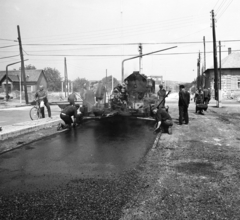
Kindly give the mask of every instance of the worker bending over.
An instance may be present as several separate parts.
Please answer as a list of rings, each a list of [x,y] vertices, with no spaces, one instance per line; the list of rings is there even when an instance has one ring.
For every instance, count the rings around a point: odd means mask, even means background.
[[[82,115],[80,111],[78,114],[79,105],[68,105],[62,110],[60,114],[60,118],[64,121],[65,124],[61,123],[59,123],[57,130],[68,128],[74,127],[79,124],[80,124],[82,120]],[[73,122],[72,117],[73,115],[74,120]]]
[[[155,116],[155,118],[157,122],[156,128],[155,131],[156,132],[160,130],[162,132],[166,131],[170,134],[172,134],[172,128],[173,124],[172,119],[168,112],[164,109],[166,108],[162,108],[156,109],[158,108],[153,108],[153,110],[152,111]]]

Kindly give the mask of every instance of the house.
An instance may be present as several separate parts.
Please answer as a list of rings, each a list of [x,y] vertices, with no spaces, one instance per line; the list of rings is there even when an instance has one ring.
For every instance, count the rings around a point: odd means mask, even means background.
[[[29,70],[25,70],[26,81],[27,89],[28,92],[36,92],[39,87],[39,85],[43,85],[46,89],[47,87],[47,79],[43,70],[40,70],[33,69]],[[11,70],[9,71],[8,72],[8,76],[9,92],[17,90],[19,91],[20,89],[20,82],[22,85],[22,91],[24,90],[23,85],[23,80],[21,80],[21,70]],[[6,90],[6,71],[0,71],[0,92],[5,92]]]
[[[228,51],[228,56],[221,60],[221,76],[219,77],[221,80],[221,86],[222,98],[225,99],[229,98],[233,96],[235,97],[240,96],[240,53],[233,53],[231,52],[231,48],[229,48]],[[213,95],[214,93],[214,69],[213,67],[206,70],[205,71],[205,88],[211,88],[212,92]]]

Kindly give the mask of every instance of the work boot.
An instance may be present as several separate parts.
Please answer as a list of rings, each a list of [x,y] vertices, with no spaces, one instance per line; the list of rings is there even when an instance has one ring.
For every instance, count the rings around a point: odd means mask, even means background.
[[[62,128],[62,124],[60,122],[57,127],[57,131],[61,130]]]
[[[172,126],[171,126],[169,127],[168,128],[168,134],[170,134],[171,136],[172,132]]]

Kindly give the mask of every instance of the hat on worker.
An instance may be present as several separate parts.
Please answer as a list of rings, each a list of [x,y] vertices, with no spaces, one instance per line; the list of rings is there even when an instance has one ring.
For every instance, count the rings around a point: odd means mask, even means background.
[[[180,85],[180,89],[181,89],[186,87],[184,85]]]

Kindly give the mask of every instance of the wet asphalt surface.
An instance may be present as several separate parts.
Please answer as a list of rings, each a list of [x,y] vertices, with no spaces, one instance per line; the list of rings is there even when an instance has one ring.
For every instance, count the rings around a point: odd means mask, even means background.
[[[135,196],[141,191],[143,184],[138,174],[141,170],[138,168],[145,155],[152,146],[156,136],[153,132],[153,121],[127,120],[123,118],[117,118],[116,120],[100,121],[89,121],[77,128],[62,132],[44,139],[22,147],[13,151],[0,155],[0,219],[119,219],[121,215],[121,209]]]

